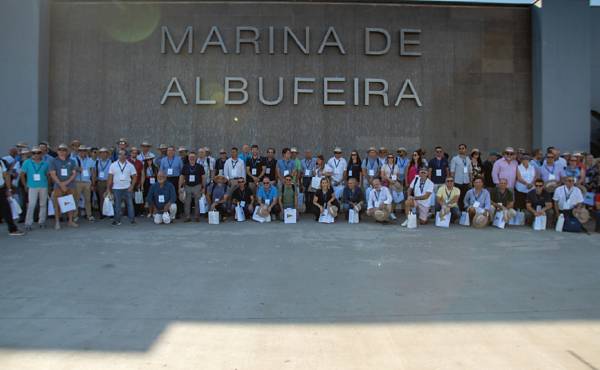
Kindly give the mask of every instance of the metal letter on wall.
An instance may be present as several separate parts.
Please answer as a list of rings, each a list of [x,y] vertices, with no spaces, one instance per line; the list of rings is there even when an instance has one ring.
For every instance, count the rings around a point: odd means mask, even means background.
[[[325,47],[337,47],[339,51],[344,56],[346,53],[342,43],[334,27],[329,27],[326,33],[318,50],[318,54],[322,54]],[[329,41],[330,36],[333,36],[334,41]]]
[[[315,91],[312,88],[308,89],[303,89],[299,88],[299,84],[302,82],[316,82],[315,78],[309,77],[295,77],[294,80],[294,85],[293,89],[294,91],[293,104],[296,105],[298,104],[298,95],[301,93],[307,94],[311,94]]]
[[[259,77],[258,81],[259,83],[259,101],[263,104],[268,106],[272,106],[280,104],[283,100],[284,79],[281,77],[278,78],[278,94],[276,99],[274,100],[266,100],[264,97],[264,81],[263,77]]]
[[[216,104],[216,100],[210,100],[206,99],[206,100],[201,99],[201,81],[200,77],[196,77],[196,95],[195,104],[198,105],[211,105]]]
[[[227,105],[240,105],[245,104],[248,100],[248,94],[246,90],[248,85],[247,79],[240,77],[226,77],[225,80],[224,103]],[[231,99],[230,96],[231,93],[237,93],[242,94],[242,99]],[[243,86],[236,88],[231,87],[231,82],[240,82]]]
[[[345,91],[342,89],[335,89],[329,88],[329,82],[344,82],[347,80],[342,77],[325,77],[323,80],[323,104],[326,105],[341,106],[346,105],[346,101],[334,100],[330,100],[329,97],[330,94],[343,94]]]
[[[309,27],[305,27],[305,44],[302,44],[297,37],[289,27],[285,26],[284,29],[284,54],[288,54],[288,41],[291,36],[295,43],[302,52],[307,55],[309,54],[310,35],[310,31]]]
[[[422,104],[416,91],[410,79],[406,79],[400,91],[399,92],[397,99],[394,105],[398,106],[402,100],[403,99],[414,99],[416,104],[418,107],[422,107]],[[410,89],[410,93],[405,95],[405,91],[408,87]]]
[[[204,54],[207,47],[210,46],[220,46],[224,54],[228,53],[226,46],[220,33],[219,30],[216,26],[213,26],[208,34],[202,47],[200,53]],[[212,41],[213,35],[216,36],[217,40],[216,41]]]
[[[169,97],[179,97],[182,101],[184,105],[187,105],[188,103],[187,99],[181,87],[177,78],[173,77],[169,83],[169,84],[161,100],[161,105],[164,105]],[[171,92],[172,88],[175,84],[177,91],[173,92]]]
[[[187,38],[188,44],[187,50],[189,54],[192,54],[193,48],[193,30],[192,26],[187,26],[184,34],[181,40],[177,46],[176,46],[168,28],[168,27],[162,25],[161,30],[162,37],[161,38],[161,53],[166,55],[166,41],[168,40],[172,50],[175,54],[179,54]]]
[[[258,28],[250,26],[241,26],[236,28],[236,55],[241,53],[241,43],[253,44],[254,46],[255,54],[259,54],[260,50],[258,42],[260,35]],[[244,32],[251,32],[255,35],[251,38],[242,38],[241,35]]]
[[[365,55],[382,55],[387,54],[391,46],[391,37],[388,31],[382,28],[365,28]],[[378,33],[383,35],[385,39],[385,47],[381,50],[371,50],[371,34]]]
[[[383,100],[383,105],[388,107],[388,83],[385,79],[367,78],[364,81],[364,105],[369,107],[370,103],[370,95],[377,95],[382,96]],[[371,90],[370,85],[373,83],[382,84],[383,88],[379,90]]]
[[[413,34],[420,35],[421,31],[420,29],[400,29],[400,56],[421,56],[421,52],[415,51],[406,51],[406,45],[420,45],[420,40],[416,39],[406,39],[406,34]]]

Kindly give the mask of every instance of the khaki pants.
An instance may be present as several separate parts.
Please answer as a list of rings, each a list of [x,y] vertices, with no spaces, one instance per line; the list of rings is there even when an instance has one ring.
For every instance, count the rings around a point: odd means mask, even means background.
[[[39,202],[39,224],[42,225],[45,223],[47,215],[48,189],[46,188],[29,188],[28,193],[28,197],[29,201],[27,209],[25,225],[30,226],[33,224],[35,208],[37,203]]]
[[[190,218],[192,199],[194,202],[194,214],[195,218],[199,218],[199,200],[202,196],[201,185],[199,184],[195,186],[189,186],[185,185],[184,189],[186,194],[184,204],[184,215],[186,219]]]
[[[102,213],[104,198],[104,193],[106,192],[107,188],[107,181],[105,180],[98,180],[96,184],[96,192],[98,199],[98,203],[100,214],[102,217]]]
[[[86,214],[88,218],[92,216],[91,197],[91,183],[85,182],[76,182],[75,192],[74,197],[77,205],[81,196],[83,195]],[[78,206],[74,216],[78,216],[79,212],[79,208]]]

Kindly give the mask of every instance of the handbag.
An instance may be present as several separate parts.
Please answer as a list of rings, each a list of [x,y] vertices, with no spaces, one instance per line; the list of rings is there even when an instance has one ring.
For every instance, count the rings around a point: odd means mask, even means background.
[[[284,210],[284,223],[287,224],[296,224],[297,222],[297,213],[296,209],[291,208],[287,208],[285,209]]]
[[[576,217],[572,215],[568,215],[565,219],[564,225],[563,227],[563,231],[568,232],[578,233],[583,231],[583,228],[581,223]]]
[[[470,226],[470,222],[469,213],[465,211],[464,210],[461,214],[460,221],[459,219],[459,224],[465,226]]]
[[[348,223],[353,224],[358,224],[359,222],[359,212],[357,212],[354,208],[350,208],[349,211],[348,219]]]
[[[61,213],[65,213],[76,210],[76,204],[73,195],[69,195],[58,197],[58,203]]]
[[[506,224],[505,220],[504,219],[504,211],[497,211],[494,217],[493,226],[495,226],[500,229],[504,229]]]
[[[547,222],[547,218],[544,214],[543,216],[536,216],[534,220],[533,226],[533,230],[539,231],[544,230],[546,230]]]
[[[439,212],[436,212],[435,226],[439,227],[448,228],[449,228],[450,223],[451,219],[451,214],[449,213],[445,214],[443,220],[441,217],[441,212],[437,211]]]
[[[235,207],[235,217],[236,221],[241,222],[245,221],[245,217],[244,208],[238,205],[238,206]]]
[[[203,194],[199,200],[199,212],[200,214],[204,214],[208,213],[209,209],[209,206],[206,198]]]
[[[208,223],[212,225],[218,225],[220,220],[219,217],[219,212],[217,211],[211,211],[209,212],[208,213]]]
[[[105,216],[110,217],[114,216],[114,209],[113,200],[107,195],[104,199],[102,211],[102,215]]]
[[[555,231],[560,232],[562,232],[565,221],[564,213],[563,215],[562,212],[559,216],[555,226]]]
[[[134,193],[134,200],[135,204],[142,204],[144,203],[143,194],[141,190],[139,190]]]
[[[329,208],[325,208],[324,212],[319,216],[319,218],[318,222],[321,223],[327,223],[327,224],[335,222],[334,221],[334,219],[329,212]]]
[[[408,216],[408,221],[407,228],[412,229],[418,228],[417,227],[417,214],[411,211]]]
[[[271,220],[271,216],[264,217],[260,215],[260,211],[261,207],[257,206],[256,206],[254,210],[254,211],[252,219],[260,223],[270,222]]]

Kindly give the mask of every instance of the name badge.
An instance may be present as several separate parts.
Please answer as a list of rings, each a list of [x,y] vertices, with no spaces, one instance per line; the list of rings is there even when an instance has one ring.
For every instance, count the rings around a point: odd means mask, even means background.
[[[173,175],[173,170],[172,168],[168,168],[167,171],[167,175]]]
[[[61,168],[60,173],[60,175],[64,177],[68,176],[68,170],[65,168]]]
[[[160,203],[164,203],[165,201],[164,195],[159,195],[158,198],[158,202]]]
[[[272,173],[271,172],[271,168],[266,168],[266,169],[265,173],[268,174]]]
[[[551,181],[552,181],[556,180],[556,176],[553,174],[549,174],[548,176],[548,180]]]
[[[381,203],[381,201],[375,201],[374,203],[374,207],[377,208],[379,208]]]
[[[222,176],[223,174],[223,169],[219,169],[218,174]]]
[[[503,204],[500,202],[496,204],[498,204],[498,206],[502,207]]]
[[[122,181],[126,181],[127,178],[125,174],[121,173],[119,177],[119,180]]]
[[[36,174],[38,173],[34,174],[33,175],[33,181],[41,181],[41,177],[40,174]]]
[[[105,176],[105,174],[103,171],[99,173],[99,177],[102,178],[106,177]]]
[[[468,167],[464,167],[463,170],[464,174],[468,174]]]
[[[89,171],[87,170],[83,170],[82,172],[82,176],[85,177],[89,177]]]
[[[289,171],[288,170],[284,170],[284,176],[285,176],[289,175]]]
[[[152,177],[150,179],[149,177],[149,182],[150,184],[154,184],[156,181],[156,179]]]
[[[257,174],[257,170],[256,168],[252,168],[251,170],[251,174],[254,176],[258,175]]]
[[[195,175],[189,175],[189,182],[195,182]]]
[[[473,204],[474,209],[475,208],[479,208],[480,207],[480,203],[479,201],[475,201]]]
[[[442,175],[442,170],[440,169],[436,169],[435,175],[438,177],[441,177]]]
[[[391,177],[392,181],[396,181],[397,180],[397,176],[396,175],[392,175]]]
[[[215,201],[215,202],[219,202],[220,198],[216,198]]]
[[[271,201],[270,199],[265,199],[264,203],[268,206],[270,205]]]
[[[311,176],[311,172],[308,168],[306,171],[305,169],[305,177],[309,177]]]
[[[240,201],[240,207],[243,207],[241,208],[245,207],[246,202],[244,201]]]
[[[371,169],[368,170],[368,175],[371,176],[375,176],[375,170]]]

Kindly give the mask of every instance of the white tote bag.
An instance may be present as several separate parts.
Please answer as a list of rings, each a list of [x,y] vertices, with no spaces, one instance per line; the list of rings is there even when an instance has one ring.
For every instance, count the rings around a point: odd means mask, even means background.
[[[555,231],[560,232],[564,231],[563,230],[565,220],[564,216],[565,215],[561,213],[559,216],[555,226]]]
[[[209,209],[209,206],[206,198],[203,194],[199,200],[199,212],[200,214],[204,214],[208,213]]]
[[[73,196],[69,194],[70,195],[63,196],[58,198],[58,203],[61,213],[65,213],[76,210],[76,203]]]
[[[470,222],[469,213],[465,211],[461,213],[461,218],[460,216],[459,224],[465,226],[470,226]]]
[[[235,217],[236,221],[241,222],[245,221],[246,220],[245,217],[244,208],[238,205],[238,206],[235,207]]]
[[[103,201],[102,214],[103,216],[110,217],[114,216],[114,204],[112,199],[108,196],[106,196]]]
[[[49,198],[48,201],[47,209],[48,211],[48,216],[54,216],[55,214],[54,204],[52,198]]]
[[[415,213],[411,212],[410,212],[408,216],[408,221],[407,228],[412,229],[417,228],[417,216]]]
[[[219,212],[217,211],[211,211],[209,212],[208,213],[208,223],[212,225],[218,225],[220,220],[219,219]]]
[[[332,223],[334,222],[334,218],[330,215],[328,207],[327,209],[326,207],[324,211],[320,216],[318,222],[321,223],[328,223],[326,224]]]
[[[285,209],[284,210],[284,223],[287,224],[296,224],[297,222],[297,213],[296,209],[291,208],[287,208]]]
[[[500,229],[504,229],[506,224],[505,220],[504,219],[504,211],[497,211],[494,217],[493,226],[494,226]]]
[[[135,204],[143,204],[144,202],[143,196],[143,192],[140,190],[139,190],[134,193],[134,200]]]
[[[355,209],[351,208],[350,210],[349,208],[348,223],[353,224],[358,224],[359,222],[359,211],[358,213]]]
[[[440,216],[440,212],[436,212],[435,225],[435,226],[445,228],[449,228],[451,218],[451,214],[449,213],[445,214],[443,220]]]
[[[509,225],[522,226],[525,224],[525,213],[521,211],[516,211],[516,212],[515,216],[510,219],[508,223]]]
[[[269,222],[271,221],[271,217],[270,215],[266,217],[261,216],[259,212],[261,207],[257,206],[256,206],[254,211],[252,219],[260,223]]]
[[[17,200],[10,196],[9,201],[13,219],[18,219],[20,215],[22,212],[22,210]]]
[[[536,216],[534,220],[533,226],[533,230],[539,231],[546,230],[547,222],[547,218],[544,214],[544,216]]]
[[[312,177],[311,182],[311,187],[316,190],[320,189],[320,184],[322,177],[320,177],[314,176],[316,177]]]

